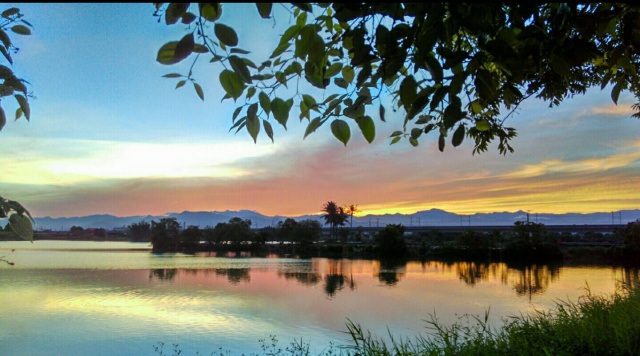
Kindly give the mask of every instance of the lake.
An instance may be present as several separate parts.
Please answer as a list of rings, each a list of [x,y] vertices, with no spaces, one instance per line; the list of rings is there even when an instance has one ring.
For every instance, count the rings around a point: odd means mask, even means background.
[[[397,266],[386,266],[375,260],[333,260],[324,258],[300,259],[288,258],[217,257],[213,254],[150,254],[149,243],[37,241],[33,242],[0,242],[0,255],[16,265],[0,264],[0,355],[157,355],[152,346],[164,341],[166,354],[176,342],[184,355],[209,354],[221,348],[236,353],[261,352],[259,340],[275,335],[283,349],[296,339],[310,342],[312,354],[319,352],[331,344],[344,345],[349,343],[345,324],[348,318],[379,336],[385,336],[388,328],[396,336],[411,336],[426,332],[425,320],[434,314],[445,325],[464,319],[465,314],[482,315],[490,308],[490,324],[500,326],[504,317],[552,308],[558,300],[577,301],[588,286],[593,294],[611,294],[619,284],[638,278],[638,270],[600,266],[544,265],[511,266],[503,263],[443,262],[411,262]]]

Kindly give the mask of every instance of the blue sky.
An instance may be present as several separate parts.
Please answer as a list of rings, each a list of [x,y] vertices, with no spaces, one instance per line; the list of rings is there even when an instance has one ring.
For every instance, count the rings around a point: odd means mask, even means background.
[[[175,91],[176,80],[161,78],[165,73],[187,73],[190,59],[174,66],[162,66],[154,60],[161,45],[184,36],[184,26],[167,26],[153,18],[154,6],[149,4],[21,4],[17,6],[34,26],[33,36],[11,36],[20,50],[15,56],[14,71],[29,81],[37,100],[31,100],[32,120],[10,121],[0,133],[0,195],[24,202],[36,216],[73,216],[103,213],[122,215],[160,214],[186,210],[252,209],[267,214],[316,214],[323,203],[331,199],[341,204],[357,203],[364,213],[403,212],[439,208],[461,213],[526,210],[534,212],[588,212],[638,208],[640,197],[640,122],[630,117],[633,98],[624,92],[616,107],[609,97],[610,88],[590,90],[587,95],[571,98],[555,109],[540,101],[528,100],[508,123],[520,132],[513,143],[517,153],[501,156],[494,147],[487,153],[471,156],[471,142],[439,152],[432,134],[415,149],[405,142],[389,147],[389,133],[401,127],[400,114],[389,111],[387,124],[376,119],[376,140],[369,145],[352,125],[352,139],[346,149],[333,138],[327,125],[303,141],[304,123],[298,123],[294,111],[287,130],[274,123],[275,145],[262,133],[255,145],[246,131],[228,134],[234,105],[230,100],[219,102],[224,94],[217,81],[220,67],[201,59],[194,69],[195,77],[205,90],[203,103],[189,84]],[[252,58],[259,62],[270,54],[290,20],[284,8],[275,5],[275,20],[261,20],[253,3],[224,5],[221,22],[235,27],[240,39],[239,47],[252,51]],[[15,111],[15,102],[3,101],[7,113]]]

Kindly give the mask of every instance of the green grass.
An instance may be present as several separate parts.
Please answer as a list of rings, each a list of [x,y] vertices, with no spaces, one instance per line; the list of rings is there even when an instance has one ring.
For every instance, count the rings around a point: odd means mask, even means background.
[[[428,334],[403,339],[394,337],[391,330],[386,341],[379,337],[373,336],[359,325],[349,321],[347,327],[352,340],[351,345],[331,347],[323,351],[322,355],[471,355],[640,355],[640,288],[624,288],[610,296],[592,295],[589,291],[576,302],[558,302],[555,309],[548,311],[538,311],[532,314],[516,316],[505,320],[502,328],[491,328],[487,323],[489,312],[485,314],[484,318],[472,317],[472,321],[464,324],[458,323],[448,326],[441,325],[434,316],[427,322]],[[299,341],[294,342],[282,349],[277,346],[277,340],[272,336],[270,342],[261,339],[262,352],[250,355],[309,355],[309,345]],[[210,355],[229,355],[229,352],[217,351]],[[175,349],[173,355],[180,355],[179,350]],[[159,351],[160,355],[169,355]]]

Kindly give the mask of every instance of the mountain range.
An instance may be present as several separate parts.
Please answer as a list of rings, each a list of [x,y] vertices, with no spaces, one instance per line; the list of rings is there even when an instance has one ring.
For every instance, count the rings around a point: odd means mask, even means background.
[[[162,218],[175,218],[184,226],[196,225],[200,227],[213,226],[221,222],[227,222],[234,217],[252,220],[252,228],[261,228],[267,226],[276,226],[279,221],[284,221],[288,216],[267,216],[254,211],[248,210],[228,211],[194,212],[186,211],[179,213],[169,213],[163,216],[135,216],[119,217],[111,215],[93,215],[78,217],[65,217],[55,218],[47,217],[35,218],[37,230],[67,231],[73,226],[79,226],[83,228],[104,228],[108,230],[123,228],[133,223],[144,221],[158,221]],[[406,226],[458,226],[463,225],[484,226],[512,225],[517,221],[527,221],[527,215],[526,211],[508,212],[478,213],[469,215],[461,215],[438,209],[433,209],[410,214],[392,214],[353,216],[353,226],[373,227],[391,224],[402,224]],[[530,221],[542,223],[546,225],[570,225],[623,224],[640,219],[640,209],[612,212],[581,214],[577,213],[557,214],[529,214]],[[308,219],[316,220],[325,223],[320,215],[304,215],[291,218],[297,221]],[[346,225],[350,225],[348,219]]]

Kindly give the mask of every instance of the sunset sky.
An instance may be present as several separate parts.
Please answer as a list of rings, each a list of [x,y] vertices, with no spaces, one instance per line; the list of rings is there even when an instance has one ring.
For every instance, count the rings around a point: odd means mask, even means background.
[[[266,215],[297,215],[318,213],[321,205],[331,199],[341,204],[358,204],[363,213],[407,213],[436,208],[458,213],[528,210],[539,213],[594,212],[640,208],[640,121],[630,117],[633,97],[624,91],[616,107],[610,99],[610,88],[590,90],[586,95],[568,99],[559,107],[552,108],[540,101],[530,99],[508,123],[518,129],[514,154],[500,155],[493,144],[489,152],[473,156],[470,140],[455,149],[449,144],[443,154],[437,150],[437,136],[430,135],[415,149],[405,141],[389,147],[389,133],[401,128],[402,112],[387,111],[387,124],[378,120],[378,114],[370,113],[376,122],[376,140],[369,145],[352,124],[352,139],[346,148],[331,135],[328,123],[303,141],[306,122],[299,123],[297,109],[293,107],[288,131],[274,123],[275,145],[262,132],[256,145],[245,130],[235,135],[228,132],[235,107],[232,101],[219,102],[224,93],[217,81],[220,67],[202,59],[193,72],[204,89],[205,101],[201,102],[190,84],[175,91],[176,80],[161,77],[170,72],[187,73],[191,60],[172,66],[163,66],[154,61],[161,44],[182,38],[184,26],[167,26],[156,21],[152,4],[19,4],[21,11],[34,26],[32,36],[11,35],[20,52],[14,55],[14,71],[29,82],[37,100],[31,100],[32,122],[10,120],[0,134],[0,196],[23,202],[35,216],[81,216],[93,214],[141,215],[173,212],[252,209]],[[261,20],[254,4],[224,5],[221,22],[235,27],[240,39],[239,47],[251,51],[256,63],[269,56],[290,19],[282,7],[276,6],[275,20]],[[12,99],[1,102],[10,119],[17,104]]]

